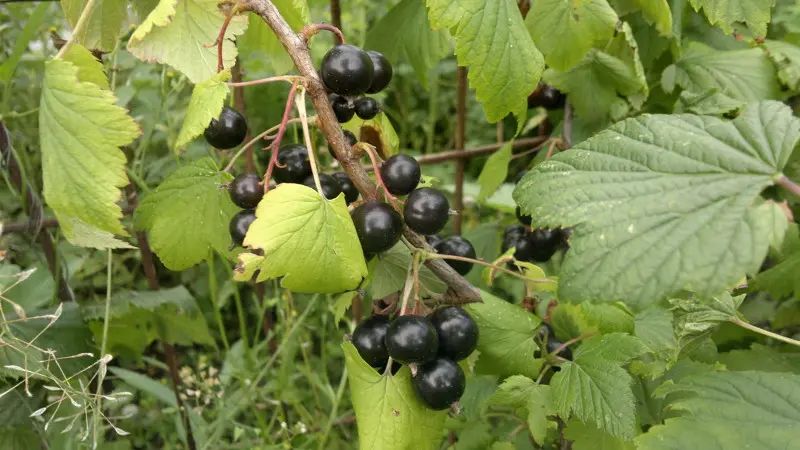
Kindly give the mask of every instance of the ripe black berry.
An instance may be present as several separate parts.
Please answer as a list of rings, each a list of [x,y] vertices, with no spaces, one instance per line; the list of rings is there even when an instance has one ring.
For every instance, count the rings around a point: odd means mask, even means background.
[[[389,192],[395,195],[406,195],[413,191],[419,183],[421,176],[421,169],[419,164],[415,158],[404,154],[396,154],[384,162],[380,169],[381,177]]]
[[[241,246],[248,230],[250,226],[256,218],[254,210],[243,210],[234,215],[229,224],[229,232],[234,245]]]
[[[330,99],[332,108],[339,123],[345,123],[351,120],[355,113],[355,106],[348,98],[335,94],[331,94]]]
[[[342,188],[338,181],[333,176],[326,174],[319,174],[320,184],[324,195],[328,200],[332,200],[342,193]],[[316,190],[316,185],[313,176],[309,176],[304,180],[303,184],[311,188]]]
[[[369,88],[373,81],[374,69],[372,61],[368,54],[358,47],[351,45],[336,45],[324,56],[321,66],[321,78],[327,89],[337,94],[345,96],[355,96],[363,94]]]
[[[278,162],[283,168],[276,166],[274,170],[275,179],[279,182],[297,183],[298,184],[303,183],[306,178],[311,175],[312,172],[307,149],[303,145],[297,144],[288,144],[281,147],[278,154]]]
[[[521,212],[521,208],[518,206],[516,209],[516,216],[520,223],[524,225],[529,226],[531,225],[532,219],[530,215],[522,215]]]
[[[218,119],[212,119],[210,123],[204,132],[204,136],[207,142],[212,146],[219,149],[229,149],[238,146],[244,141],[247,131],[247,122],[243,115],[234,109],[227,106],[224,106]]]
[[[355,100],[354,104],[355,110],[355,114],[360,118],[364,120],[369,120],[373,118],[378,115],[381,111],[381,107],[379,103],[374,99],[370,97],[362,97]]]
[[[526,262],[532,262],[535,249],[532,241],[529,237],[527,232],[523,231],[521,235],[507,238],[503,240],[502,252],[504,253],[514,246],[515,250],[513,255],[516,260]]]
[[[453,235],[443,239],[434,249],[440,254],[464,257],[472,259],[476,258],[476,253],[471,243],[462,237],[457,235]],[[466,275],[471,269],[474,263],[463,261],[445,259],[445,261],[457,272],[462,275]]]
[[[556,351],[564,343],[556,339],[554,336],[549,338],[547,342],[546,349],[548,353],[552,353]],[[558,353],[558,356],[571,361],[573,356],[570,347],[566,347]]]
[[[259,177],[254,174],[240,174],[231,181],[228,190],[230,197],[234,204],[244,209],[254,209],[262,199],[264,194],[263,186]]]
[[[545,322],[541,322],[540,326],[536,329],[536,336],[539,342],[545,342],[545,340],[556,339],[554,330],[551,325]]]
[[[336,179],[341,187],[341,191],[345,194],[345,200],[348,205],[358,199],[359,195],[359,192],[348,175],[344,172],[337,172],[331,175]]]
[[[566,99],[565,95],[552,86],[540,83],[536,90],[528,97],[528,108],[541,107],[550,110],[560,109],[564,107]]]
[[[356,207],[351,214],[363,251],[367,253],[380,253],[389,250],[398,242],[402,233],[402,217],[388,204],[375,201],[368,201]]]
[[[429,246],[434,247],[440,242],[441,242],[442,238],[440,236],[436,235],[427,235],[429,236],[425,236],[426,241]]]
[[[413,191],[407,198],[404,207],[404,218],[407,225],[416,232],[425,235],[435,234],[442,230],[446,224],[449,218],[449,203],[444,194],[433,188],[425,187]]]
[[[457,363],[445,358],[439,358],[419,367],[416,375],[412,379],[412,384],[416,393],[427,406],[435,410],[443,410],[448,408],[462,396],[465,390],[466,380],[463,370]]]
[[[536,229],[526,235],[531,242],[532,247],[531,256],[532,260],[538,262],[544,262],[549,260],[557,250],[560,242],[560,236],[558,232],[555,232],[548,229]]]
[[[379,92],[385,89],[391,81],[393,73],[393,69],[391,64],[388,60],[382,53],[375,51],[366,51],[373,63],[374,70],[372,83],[366,92],[372,94]]]
[[[420,364],[433,360],[436,356],[439,342],[437,333],[430,320],[425,317],[413,315],[404,315],[396,318],[389,326],[385,340],[387,349],[392,359],[405,364],[415,363]]]
[[[457,361],[464,359],[470,355],[475,349],[477,345],[479,334],[478,326],[472,317],[462,309],[454,306],[448,306],[437,310],[431,315],[430,319],[436,329],[439,339],[439,346],[438,355]]]
[[[365,362],[371,366],[377,368],[385,367],[388,361],[389,355],[385,343],[385,337],[390,323],[387,317],[383,316],[372,316],[372,317],[360,323],[355,329],[352,336],[352,342]]]

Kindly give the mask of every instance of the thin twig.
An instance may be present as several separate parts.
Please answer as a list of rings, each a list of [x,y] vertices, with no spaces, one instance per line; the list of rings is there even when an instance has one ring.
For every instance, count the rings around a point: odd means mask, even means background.
[[[225,19],[221,27],[216,41],[215,42],[218,47],[217,51],[218,63],[217,72],[222,72],[224,68],[223,59],[223,48],[225,40],[225,34],[232,19],[238,12],[239,4],[236,4],[226,15]]]
[[[777,185],[778,184],[790,192],[794,195],[800,197],[800,185],[794,182],[784,175],[781,175],[777,181]]]
[[[729,319],[729,321],[741,327],[762,335],[796,346],[800,346],[800,341],[795,340],[791,338],[766,330],[743,321],[737,317]]]
[[[271,150],[272,152],[266,173],[265,174],[263,184],[265,194],[269,189],[269,187],[272,171],[276,165],[279,165],[278,159],[278,155],[280,148],[280,143],[287,127],[295,94],[298,87],[298,83],[294,83],[288,95],[283,117],[278,129],[277,134],[271,145]]]
[[[225,83],[230,87],[244,87],[251,86],[268,83],[283,81],[291,83],[296,83],[302,81],[303,77],[301,76],[285,75],[287,76],[276,76],[242,82],[231,82]]]
[[[315,35],[321,31],[329,31],[333,33],[336,37],[339,44],[345,44],[346,42],[342,32],[339,28],[333,25],[327,24],[311,24],[304,27],[300,34],[307,42],[314,35]]]
[[[325,200],[325,195],[320,182],[319,173],[319,169],[317,165],[316,156],[311,140],[308,124],[308,117],[306,109],[305,89],[301,89],[300,95],[295,98],[295,102],[301,121],[304,139],[308,152],[312,174],[316,188],[321,197]]]

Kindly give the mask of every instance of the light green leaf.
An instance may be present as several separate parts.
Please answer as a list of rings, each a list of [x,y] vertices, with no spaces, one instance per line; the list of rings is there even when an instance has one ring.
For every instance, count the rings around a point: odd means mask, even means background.
[[[690,0],[692,6],[697,12],[702,9],[711,24],[718,26],[729,35],[734,31],[734,23],[745,23],[757,36],[764,36],[767,32],[767,25],[770,21],[770,11],[775,4],[775,0]]]
[[[634,325],[633,316],[621,306],[617,304],[595,303],[586,302],[579,305],[583,316],[589,325],[597,329],[600,333],[605,334],[617,332],[632,333]]]
[[[0,65],[0,83],[7,85],[12,78],[20,61],[25,53],[28,52],[28,47],[31,41],[39,38],[38,34],[41,27],[45,22],[50,9],[48,2],[39,2],[35,8],[26,19],[24,25],[15,37],[15,41],[13,46],[9,45],[10,51],[6,50],[4,53],[4,60]]]
[[[723,363],[729,371],[744,371],[757,370],[765,372],[780,372],[800,374],[800,353],[780,352],[773,347],[769,347],[756,343],[754,343],[749,350],[735,350],[725,353],[719,355],[719,362]]]
[[[511,406],[519,411],[519,415],[526,417],[527,423],[532,436],[537,443],[543,444],[547,433],[548,423],[547,415],[555,415],[556,412],[551,400],[550,386],[537,384],[532,379],[519,375],[508,377],[500,386],[495,393],[487,400],[487,404]]]
[[[46,202],[55,212],[65,236],[71,243],[75,237],[72,224],[74,220],[113,234],[128,235],[120,223],[122,212],[117,203],[121,197],[120,187],[127,185],[128,181],[125,171],[126,157],[119,148],[130,143],[139,133],[138,127],[124,109],[114,105],[116,99],[112,93],[101,89],[97,84],[78,81],[79,67],[61,59],[46,62],[39,114],[39,131],[42,155],[44,194]]]
[[[341,344],[344,354],[352,401],[358,423],[359,448],[375,450],[413,450],[432,449],[438,446],[441,440],[447,412],[430,410],[421,403],[413,389],[409,369],[405,366],[393,376],[383,376],[365,363],[351,343],[345,342]]]
[[[677,383],[660,390],[664,393],[679,393],[668,407],[673,410],[683,412],[681,416],[667,419],[664,425],[657,425],[635,439],[639,450],[681,450],[689,448],[716,450],[747,449],[780,450],[797,447],[797,425],[800,421],[800,376],[795,374],[754,372],[715,372],[686,378]]]
[[[538,347],[533,339],[534,331],[541,322],[539,318],[516,305],[504,301],[492,295],[482,291],[481,296],[483,302],[470,304],[465,307],[478,325],[480,334],[478,345],[480,356],[476,365],[476,373],[494,374],[502,376],[522,375],[535,379],[541,369],[542,359],[534,359],[534,352]]]
[[[115,238],[113,234],[103,230],[88,225],[84,222],[75,218],[66,218],[64,222],[59,221],[60,228],[70,236],[70,243],[75,246],[96,248],[101,249],[129,249],[135,247],[124,241]]]
[[[418,79],[422,82],[423,86],[427,86],[428,73],[441,59],[449,54],[452,47],[448,30],[432,30],[425,9],[424,0],[403,0],[392,9],[371,27],[366,37],[365,49],[381,51],[390,61],[398,61],[405,59],[411,64]]]
[[[548,66],[559,71],[566,71],[579,62],[596,43],[604,43],[612,38],[618,17],[606,0],[584,0],[577,2],[570,0],[538,0],[533,3],[526,20],[526,24],[536,45],[544,55]]]
[[[535,227],[575,226],[559,280],[559,298],[572,301],[621,301],[638,309],[681,289],[690,289],[706,296],[714,295],[738,282],[745,273],[755,273],[764,259],[770,242],[769,221],[753,203],[756,197],[779,176],[800,135],[800,121],[793,117],[789,108],[779,102],[764,102],[750,106],[732,122],[712,117],[683,115],[646,115],[622,122],[567,151],[559,153],[530,171],[515,189],[514,197],[524,212],[532,215]]]
[[[334,322],[337,324],[343,319],[346,312],[350,307],[352,303],[353,298],[359,294],[355,291],[349,291],[341,294],[337,296],[333,306],[334,318]]]
[[[622,333],[613,333],[599,336],[595,336],[583,342],[576,352],[574,359],[576,363],[599,363],[604,362],[621,365],[638,356],[646,352],[645,346],[638,338]]]
[[[633,442],[624,440],[606,433],[592,425],[591,426],[574,419],[569,421],[564,431],[564,437],[572,442],[572,450],[636,450]]]
[[[190,141],[204,132],[211,120],[219,117],[224,105],[224,101],[230,90],[226,83],[231,77],[230,70],[225,70],[204,81],[195,85],[183,123],[175,144],[176,151],[183,149]]]
[[[513,141],[509,141],[487,159],[479,176],[477,181],[481,188],[477,201],[481,202],[495,193],[503,183],[508,173],[508,166],[511,160],[513,145]]]
[[[660,35],[667,37],[671,36],[672,32],[672,11],[667,0],[612,0],[611,3],[616,11],[621,15],[626,15],[637,11],[641,11],[643,18],[649,23],[654,25]]]
[[[388,117],[385,113],[382,112],[374,118],[366,121],[355,116],[352,120],[342,125],[343,129],[353,132],[357,137],[359,142],[365,142],[374,146],[383,159],[387,159],[391,156],[399,151],[399,139]]]
[[[87,21],[77,36],[77,42],[88,48],[109,52],[113,50],[121,33],[122,24],[127,15],[127,2],[118,0],[95,0]],[[74,29],[88,0],[61,0],[61,4],[70,26]]]
[[[738,111],[744,105],[743,101],[731,97],[721,92],[719,88],[714,87],[701,91],[683,91],[680,93],[679,102],[674,111],[705,115],[723,115]]]
[[[93,54],[84,47],[79,44],[73,44],[68,51],[63,57],[64,60],[73,63],[78,69],[77,77],[80,82],[86,82],[93,83],[105,90],[109,89],[108,80],[104,72],[103,64],[95,58]]]
[[[776,66],[777,70],[778,78],[783,85],[788,87],[792,91],[796,91],[800,90],[800,47],[787,42],[772,40],[766,40],[763,45],[768,51],[770,57]]]
[[[279,76],[289,72],[294,66],[292,59],[270,28],[262,19],[251,20],[246,31],[237,40],[237,45],[240,55],[240,62],[245,71],[254,73],[263,72],[269,72]],[[274,0],[273,3],[293,30],[297,32],[301,31],[303,27],[311,22],[307,0]]]
[[[477,99],[482,103],[487,119],[491,122],[497,122],[512,113],[516,116],[519,130],[524,124],[527,111],[526,98],[536,87],[544,67],[543,57],[534,45],[521,17],[516,1],[512,0],[485,1],[481,0],[464,0],[457,2],[446,0],[426,0],[429,18],[433,27],[450,29],[456,41],[455,52],[460,66],[470,66],[469,75],[470,86],[476,90]]]
[[[171,387],[161,383],[145,375],[118,367],[110,366],[108,370],[124,382],[136,389],[151,395],[157,399],[162,401],[166,406],[177,407],[178,405],[175,394]]]
[[[331,201],[325,199],[316,191],[303,185],[285,183],[268,192],[256,209],[256,219],[250,227],[244,241],[245,246],[255,250],[262,249],[265,255],[258,265],[259,270],[258,281],[282,277],[281,286],[300,292],[335,293],[355,289],[368,274],[367,268],[354,226],[349,214],[342,195]],[[299,255],[313,255],[313,258],[299,257]],[[247,261],[240,256],[240,264]]]
[[[709,335],[721,323],[738,318],[737,310],[745,296],[733,297],[727,292],[706,299],[674,299],[670,300],[675,318],[675,328],[680,347],[684,347],[690,342],[698,340]]]
[[[640,312],[635,316],[634,323],[634,334],[637,337],[654,352],[665,351],[677,357],[678,345],[674,330],[673,319],[673,314],[669,311],[656,305]]]
[[[217,46],[205,47],[214,43],[225,19],[224,14],[218,9],[218,0],[161,0],[158,5],[139,26],[134,32],[128,43],[128,51],[143,61],[167,64],[186,75],[192,83],[199,83],[208,79],[217,73]],[[247,15],[237,15],[231,20],[226,32],[223,47],[223,66],[228,69],[234,65],[238,53],[232,39],[244,32],[247,26]]]
[[[369,289],[373,298],[380,299],[402,290],[405,283],[412,258],[410,251],[403,243],[398,243],[388,251],[378,255],[369,265],[370,280]],[[443,294],[448,287],[425,266],[420,266],[419,276],[420,286],[424,291],[437,294]]]

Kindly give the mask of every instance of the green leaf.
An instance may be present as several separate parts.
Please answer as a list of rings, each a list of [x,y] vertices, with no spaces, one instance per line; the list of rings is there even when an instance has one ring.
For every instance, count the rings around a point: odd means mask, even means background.
[[[636,450],[633,442],[627,441],[604,432],[594,426],[585,424],[574,419],[569,421],[564,431],[564,438],[572,441],[572,450]]]
[[[538,347],[533,339],[535,330],[541,322],[539,318],[518,306],[507,302],[482,291],[481,296],[483,303],[471,303],[465,307],[478,325],[480,334],[477,350],[481,352],[475,369],[477,373],[494,374],[502,376],[522,375],[535,379],[538,375],[543,360],[534,358],[534,352]]]
[[[40,263],[24,271],[18,266],[12,264],[4,263],[0,265],[0,296],[17,304],[25,311],[32,311],[46,306],[52,301],[55,285],[52,277],[46,266]]]
[[[680,347],[685,347],[689,342],[696,341],[707,336],[716,329],[719,324],[737,318],[737,310],[745,296],[732,297],[728,292],[723,293],[706,299],[674,299],[669,301],[673,306],[676,333]]]
[[[664,425],[658,425],[636,438],[637,448],[643,450],[674,450],[690,448],[705,449],[746,449],[781,450],[795,447],[797,439],[797,425],[800,421],[800,376],[791,374],[758,372],[714,372],[688,378],[661,390],[665,393],[680,393],[668,408],[684,413],[680,416],[667,419]]]
[[[359,448],[375,450],[413,450],[434,448],[440,444],[447,412],[431,410],[421,403],[413,389],[409,369],[405,366],[393,376],[383,376],[365,363],[351,343],[345,342],[341,344],[344,354],[352,401],[358,423]]]
[[[224,14],[218,9],[218,0],[161,0],[158,5],[136,29],[128,42],[128,51],[143,61],[167,64],[186,75],[192,83],[199,83],[208,79],[217,73],[217,46],[205,47],[215,42],[225,18]],[[226,31],[223,47],[223,66],[228,69],[234,65],[238,53],[232,39],[244,32],[247,26],[247,15],[235,15]]]
[[[448,0],[426,0],[431,23],[434,28],[449,28],[456,41],[455,53],[460,66],[470,66],[469,75],[470,86],[476,90],[477,99],[482,103],[487,119],[491,122],[497,122],[512,112],[517,118],[518,131],[524,126],[527,109],[527,97],[536,87],[544,67],[544,60],[539,50],[535,47],[520,15],[516,1],[512,0],[485,1],[481,0],[466,0],[455,2]]]
[[[634,319],[634,335],[638,338],[648,347],[654,352],[663,351],[673,353],[677,353],[678,345],[674,330],[673,319],[673,314],[668,310],[657,306],[653,306],[638,313]]]
[[[757,370],[765,372],[780,372],[800,374],[800,354],[796,353],[781,353],[774,348],[755,343],[747,350],[735,350],[725,353],[719,355],[719,362],[724,363],[728,370],[735,371],[744,371]]]
[[[756,273],[765,256],[770,242],[770,219],[764,208],[769,205],[753,206],[755,198],[779,176],[800,135],[800,122],[792,116],[789,108],[779,102],[763,102],[749,107],[734,121],[724,121],[714,117],[682,115],[647,115],[622,122],[567,151],[559,153],[530,171],[515,189],[514,198],[525,213],[531,213],[535,227],[575,226],[559,280],[559,298],[572,301],[620,301],[639,309],[685,287],[706,296],[714,295],[738,282],[745,273]]]
[[[697,12],[702,9],[711,24],[718,26],[729,35],[734,31],[734,23],[746,23],[749,29],[753,31],[757,36],[764,36],[767,32],[767,25],[770,21],[770,11],[775,4],[775,0],[690,0],[692,6]]]
[[[360,244],[342,195],[331,201],[325,199],[316,191],[303,185],[285,183],[268,192],[256,209],[256,219],[250,227],[244,241],[244,245],[254,250],[263,250],[264,256],[254,265],[260,270],[258,281],[282,277],[281,286],[300,292],[336,293],[355,289],[368,274]],[[250,280],[244,265],[251,259],[240,254],[237,280]],[[300,255],[314,255],[312,259]]]
[[[84,26],[77,36],[77,42],[88,48],[101,50],[107,52],[114,50],[121,32],[122,24],[127,15],[127,2],[116,0],[95,0],[92,9]],[[70,26],[74,29],[88,0],[61,0],[61,4]]]
[[[21,30],[15,37],[15,41],[11,47],[11,51],[4,54],[4,60],[0,66],[0,83],[7,85],[11,80],[24,54],[28,51],[28,47],[31,41],[39,38],[38,33],[40,28],[45,22],[50,9],[48,2],[40,2],[30,15],[26,19],[24,25]]]
[[[616,304],[607,304],[603,303],[597,304],[586,302],[579,305],[583,316],[589,325],[597,329],[600,333],[605,334],[619,332],[632,333],[634,328],[633,316],[621,306]]]
[[[176,151],[181,150],[196,137],[202,134],[208,126],[212,119],[218,118],[224,106],[224,101],[230,90],[226,83],[231,77],[230,70],[225,70],[204,81],[195,85],[183,123],[175,144]]]
[[[381,51],[391,61],[399,61],[405,59],[410,63],[418,79],[422,82],[423,86],[427,86],[428,73],[439,61],[450,53],[452,47],[448,30],[432,30],[425,9],[424,0],[404,0],[395,6],[371,27],[366,37],[365,49]]]
[[[509,141],[487,159],[479,176],[477,181],[481,188],[477,201],[481,202],[495,193],[499,187],[503,184],[508,173],[508,166],[511,160],[513,145],[513,141]]]
[[[122,354],[134,358],[140,358],[147,346],[157,339],[176,345],[191,345],[195,344],[214,345],[214,341],[210,335],[206,321],[190,292],[183,285],[172,288],[155,291],[124,291],[112,296],[111,301],[109,332],[106,346],[112,354]],[[102,339],[105,302],[94,302],[82,306],[83,317],[88,321],[97,343]]]
[[[282,75],[289,72],[294,66],[292,59],[270,28],[263,20],[254,18],[250,22],[246,31],[237,40],[237,45],[240,55],[240,62],[245,71],[253,73],[268,72],[277,75]],[[309,10],[306,0],[274,0],[273,3],[293,30],[297,32],[301,31],[303,27],[311,22]]]
[[[95,84],[78,80],[79,69],[93,71],[60,59],[46,62],[39,114],[39,135],[41,144],[44,196],[47,203],[55,212],[64,236],[72,243],[75,239],[75,227],[93,227],[112,234],[127,235],[120,221],[123,213],[117,203],[122,196],[119,188],[128,184],[125,168],[126,157],[119,147],[129,144],[139,133],[139,128],[125,110],[115,105],[116,99],[112,93]]]
[[[405,283],[412,258],[410,251],[403,243],[399,243],[387,251],[377,256],[369,266],[370,280],[369,289],[373,298],[380,299],[402,290]],[[443,294],[448,287],[425,266],[421,266],[419,272],[420,287],[425,291],[437,294]]]
[[[568,361],[561,365],[561,371],[555,373],[550,383],[554,401],[560,417],[567,419],[571,412],[584,423],[593,424],[613,436],[631,439],[634,435],[635,413],[634,397],[631,387],[632,377],[619,366],[647,351],[644,346],[638,339],[628,335],[616,333],[603,336],[596,336],[585,341],[577,350],[574,362]]]
[[[334,322],[338,325],[343,318],[346,312],[350,307],[352,303],[353,298],[359,294],[355,291],[343,293],[337,296],[333,306],[334,318]]]
[[[783,85],[788,87],[792,91],[796,91],[800,90],[800,47],[787,42],[772,40],[766,40],[763,45],[768,50],[768,54],[776,66],[778,78]]]
[[[230,219],[239,209],[232,203],[226,189],[221,186],[232,179],[231,175],[219,171],[214,161],[207,157],[179,169],[170,175],[158,187],[147,194],[140,203],[135,214],[135,225],[138,230],[147,230],[154,250],[166,267],[176,271],[183,270],[207,259],[211,249],[226,255],[230,240],[228,229]]]
[[[570,0],[538,0],[533,3],[526,20],[526,24],[536,45],[545,56],[545,60],[548,66],[559,71],[566,71],[579,62],[596,43],[604,43],[612,38],[617,20],[617,15],[606,0],[584,0],[577,2]]]
[[[162,401],[166,406],[177,407],[178,405],[175,394],[171,387],[161,383],[145,375],[118,367],[108,367],[109,371],[125,383],[138,390],[151,395],[157,399]]]
[[[617,12],[621,15],[625,15],[637,11],[641,11],[643,18],[649,23],[654,25],[660,35],[667,37],[671,36],[672,32],[672,11],[667,0],[612,0],[611,2]]]
[[[547,416],[557,414],[551,400],[550,386],[537,384],[529,378],[519,375],[508,377],[501,385],[496,392],[486,401],[490,404],[510,406],[520,411],[520,415],[526,418],[529,430],[536,443],[543,444],[547,433],[548,423]]]

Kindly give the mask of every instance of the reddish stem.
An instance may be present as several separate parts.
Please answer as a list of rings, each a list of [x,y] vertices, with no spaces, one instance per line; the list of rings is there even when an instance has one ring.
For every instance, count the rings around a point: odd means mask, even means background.
[[[270,146],[272,149],[272,154],[270,160],[264,179],[264,188],[265,194],[269,189],[269,184],[274,166],[279,165],[278,160],[278,152],[282,138],[287,128],[295,94],[298,86],[295,82],[290,89],[281,123],[275,138]]]
[[[360,147],[365,150],[369,157],[373,166],[374,173],[375,173],[378,186],[376,189],[376,198],[378,188],[382,188],[384,192],[386,197],[392,204],[397,210],[398,208],[396,204],[395,204],[398,200],[390,193],[384,182],[380,173],[380,166],[378,163],[377,158],[372,148],[367,144]]]
[[[340,29],[332,25],[328,24],[311,24],[304,27],[300,34],[306,42],[314,35],[318,33],[323,30],[333,32],[337,38],[337,39],[340,44],[345,44],[346,42],[343,34]]]
[[[278,76],[270,77],[242,82],[229,82],[226,84],[230,87],[244,87],[267,83],[279,81],[286,81],[291,83],[295,83],[304,77],[298,76],[288,75],[286,76]]]
[[[780,175],[782,176],[777,180],[777,184],[778,184],[796,196],[800,196],[800,185],[795,183],[784,175]]]
[[[230,23],[237,10],[235,6],[226,16],[217,38],[215,42],[218,47],[218,62],[217,73],[221,72],[224,68],[223,63],[223,47],[225,40],[225,34]]]

